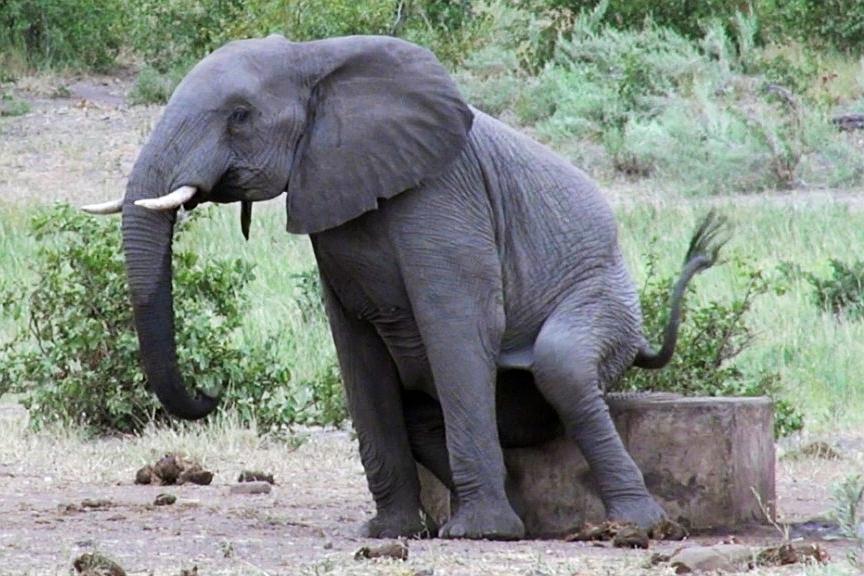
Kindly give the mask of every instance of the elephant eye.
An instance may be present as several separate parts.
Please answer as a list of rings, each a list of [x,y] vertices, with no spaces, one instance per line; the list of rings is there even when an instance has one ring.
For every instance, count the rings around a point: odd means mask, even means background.
[[[241,106],[237,106],[232,112],[230,116],[230,122],[237,124],[245,122],[250,116],[250,112],[248,108]]]

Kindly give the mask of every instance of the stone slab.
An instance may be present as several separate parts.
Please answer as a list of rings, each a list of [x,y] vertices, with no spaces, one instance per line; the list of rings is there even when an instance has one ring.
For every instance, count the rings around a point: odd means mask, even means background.
[[[698,530],[764,523],[766,519],[754,492],[773,515],[775,501],[775,461],[773,431],[773,405],[769,398],[742,398],[684,397],[668,394],[615,395],[607,397],[611,413],[626,447],[642,471],[649,489],[670,517]],[[531,537],[557,536],[571,532],[585,521],[596,523],[604,520],[604,511],[588,466],[575,443],[562,438],[537,447],[504,450],[508,473],[508,495]],[[426,510],[441,524],[449,515],[449,492],[427,471],[421,470],[422,499]]]

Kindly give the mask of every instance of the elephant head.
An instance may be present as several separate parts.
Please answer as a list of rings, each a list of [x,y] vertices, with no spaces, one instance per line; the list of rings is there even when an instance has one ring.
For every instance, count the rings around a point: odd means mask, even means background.
[[[429,51],[397,39],[382,37],[350,37],[297,44],[275,35],[267,38],[232,42],[203,58],[179,85],[134,165],[124,199],[84,208],[95,213],[122,212],[123,249],[143,368],[150,386],[170,413],[189,420],[203,417],[216,407],[216,398],[191,395],[185,387],[177,365],[172,292],[171,246],[176,213],[181,206],[190,209],[202,202],[242,202],[242,228],[247,235],[252,203],[286,194],[288,231],[298,233],[313,233],[338,226],[378,206],[379,199],[387,199],[441,173],[465,147],[473,116],[444,68]]]

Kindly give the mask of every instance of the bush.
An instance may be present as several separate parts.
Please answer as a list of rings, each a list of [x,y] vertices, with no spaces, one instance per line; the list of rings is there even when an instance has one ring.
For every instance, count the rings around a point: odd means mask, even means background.
[[[732,24],[736,16],[747,3],[739,0],[561,0],[546,0],[546,5],[558,8],[565,8],[574,12],[593,9],[602,4],[607,4],[603,16],[604,21],[620,28],[640,28],[648,21],[675,31],[680,34],[695,38],[701,36],[708,22],[718,20],[728,25]],[[523,0],[523,4],[527,7],[530,2]]]
[[[804,276],[814,288],[813,297],[814,303],[822,309],[855,320],[861,320],[864,316],[864,261],[858,261],[848,264],[836,259],[830,259],[831,275],[825,279],[808,272]]]
[[[156,399],[147,389],[146,380],[138,365],[138,349],[128,297],[118,221],[88,217],[67,206],[61,206],[32,218],[32,233],[40,244],[33,266],[35,283],[7,286],[0,301],[28,326],[0,351],[0,390],[19,391],[36,427],[54,421],[79,423],[100,432],[136,431],[152,420],[166,417]],[[178,353],[181,373],[200,390],[222,394],[221,410],[235,410],[243,421],[255,421],[263,432],[299,423],[337,423],[345,418],[338,373],[332,365],[311,382],[296,382],[284,358],[277,357],[275,336],[264,336],[260,346],[240,347],[235,336],[250,305],[244,289],[254,277],[253,267],[241,260],[203,259],[187,249],[174,252],[174,287]],[[195,225],[183,224],[175,234],[188,234]],[[25,305],[20,305],[21,294],[27,295]]]
[[[124,15],[123,0],[5,0],[0,6],[0,54],[9,51],[22,53],[29,65],[35,67],[69,67],[83,69],[103,70],[111,66],[125,41],[122,19]],[[7,59],[0,57],[0,63]]]
[[[598,4],[594,11],[559,19],[553,58],[545,62],[541,56],[543,17],[496,3],[477,12],[491,23],[490,40],[469,56],[457,78],[467,98],[484,111],[533,127],[538,135],[579,163],[589,162],[595,175],[608,166],[611,176],[652,177],[675,183],[689,193],[707,194],[785,189],[803,184],[810,186],[852,185],[864,179],[864,164],[853,140],[831,129],[828,108],[822,103],[827,97],[816,78],[818,69],[804,52],[800,58],[791,51],[767,52],[756,46],[757,26],[753,17],[737,12],[729,29],[713,20],[698,43],[670,29],[650,23],[639,29],[617,29],[603,23],[605,3]],[[599,160],[595,157],[598,145],[605,152]]]
[[[864,46],[864,11],[859,0],[762,0],[756,4],[759,17],[763,21],[768,35],[780,39],[791,37],[812,44],[836,48],[843,50],[861,50]]]
[[[17,98],[11,94],[4,93],[0,93],[0,117],[11,117],[20,116],[26,114],[30,111],[30,106],[27,101]]]
[[[739,261],[740,277],[746,282],[744,292],[729,303],[713,301],[695,307],[684,301],[676,351],[669,366],[657,371],[637,369],[630,370],[618,388],[630,391],[666,391],[689,395],[718,396],[769,396],[775,401],[775,434],[778,438],[803,428],[803,417],[791,404],[778,396],[780,389],[780,376],[774,373],[746,374],[732,361],[753,343],[754,335],[746,320],[755,300],[769,290],[769,285],[762,273]],[[669,309],[669,295],[677,277],[660,275],[656,268],[656,257],[649,253],[647,276],[640,297],[646,335],[651,343],[660,340]],[[695,288],[692,284],[689,288],[691,301]]]
[[[324,1],[300,0],[286,3],[280,0],[171,0],[167,2],[152,0],[126,0],[129,5],[132,44],[138,54],[142,55],[148,65],[163,73],[179,66],[187,66],[230,40],[263,36],[273,33],[281,33],[291,40],[300,41],[357,34],[398,35],[428,46],[447,62],[461,61],[470,46],[471,39],[477,31],[468,1],[427,0],[418,2],[406,2],[402,0],[330,0]]]
[[[151,66],[147,65],[142,68],[129,95],[129,100],[132,105],[149,104],[164,104],[169,100],[174,90],[188,71],[189,67],[180,63],[163,73]]]

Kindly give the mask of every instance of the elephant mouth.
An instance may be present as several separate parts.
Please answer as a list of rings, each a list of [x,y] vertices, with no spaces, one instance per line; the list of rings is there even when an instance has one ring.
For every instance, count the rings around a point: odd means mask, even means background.
[[[268,188],[261,180],[266,180],[260,172],[231,168],[222,176],[209,191],[199,189],[200,202],[207,201],[224,204],[242,201],[257,201],[266,200],[278,195],[268,192]]]

